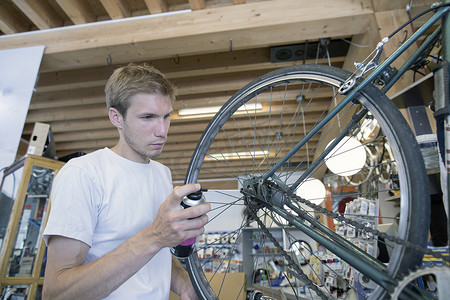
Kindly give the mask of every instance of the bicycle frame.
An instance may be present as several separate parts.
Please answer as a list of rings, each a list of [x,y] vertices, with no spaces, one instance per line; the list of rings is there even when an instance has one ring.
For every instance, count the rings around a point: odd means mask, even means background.
[[[299,220],[288,214],[282,209],[273,204],[266,204],[274,211],[288,220],[296,227],[331,251],[338,254],[345,261],[365,274],[378,284],[388,290],[395,284],[395,279],[389,277],[385,272],[386,268],[383,264],[377,261],[375,264],[372,257],[317,221],[308,219],[302,215],[303,219]],[[444,57],[447,62],[450,58],[449,49],[445,45],[450,42],[450,21],[445,18],[450,10],[450,6],[445,6],[438,9],[436,13],[391,55],[376,67],[372,71],[362,82],[356,84],[342,101],[298,143],[268,172],[261,179],[260,183],[269,180],[275,173],[285,163],[298,151],[351,101],[356,99],[363,88],[372,82],[384,71],[408,48],[414,43],[439,20],[443,19],[444,49]],[[385,85],[381,90],[385,92],[389,90],[410,67],[414,62],[442,31],[440,26],[414,53]],[[347,127],[323,153],[323,154],[314,161],[309,169],[290,187],[284,187],[287,191],[294,192],[298,185],[311,175],[314,170],[323,160],[347,133],[351,131],[351,125]],[[364,110],[357,113],[353,123],[356,123],[365,116]],[[304,219],[314,222],[315,229],[308,225],[304,224]],[[449,4],[450,0],[447,0],[443,2]]]

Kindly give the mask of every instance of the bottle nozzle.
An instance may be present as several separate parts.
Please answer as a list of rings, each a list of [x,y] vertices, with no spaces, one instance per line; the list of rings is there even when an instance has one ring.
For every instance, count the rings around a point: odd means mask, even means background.
[[[207,191],[209,190],[205,188],[201,188],[201,189],[195,192],[188,195],[187,194],[187,198],[188,198],[192,200],[197,200],[201,199],[202,195],[202,193]]]

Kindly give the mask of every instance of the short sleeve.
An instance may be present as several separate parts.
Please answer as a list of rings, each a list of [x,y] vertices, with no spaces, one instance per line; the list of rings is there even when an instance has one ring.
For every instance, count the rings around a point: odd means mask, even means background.
[[[65,165],[57,175],[53,183],[50,204],[51,202],[51,206],[49,218],[43,234],[45,242],[48,243],[49,237],[53,235],[58,235],[82,241],[91,247],[93,234],[97,223],[97,218],[100,207],[101,199],[101,195],[96,187],[95,180],[84,170],[77,166]]]

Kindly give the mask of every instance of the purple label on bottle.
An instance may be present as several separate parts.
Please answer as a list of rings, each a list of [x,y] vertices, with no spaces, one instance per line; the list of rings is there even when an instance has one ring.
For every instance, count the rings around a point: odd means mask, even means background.
[[[194,244],[196,240],[196,238],[192,238],[190,239],[189,239],[180,244],[180,245],[185,246],[190,246]]]

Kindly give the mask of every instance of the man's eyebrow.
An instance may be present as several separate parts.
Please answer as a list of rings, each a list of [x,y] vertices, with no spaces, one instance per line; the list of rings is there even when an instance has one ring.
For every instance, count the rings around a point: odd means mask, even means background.
[[[144,112],[139,115],[141,116],[149,116],[158,117],[159,115],[155,113],[149,112]],[[173,114],[173,110],[172,110],[167,113],[162,116],[167,116]]]
[[[141,116],[159,116],[157,114],[149,112],[144,112],[139,115]]]

